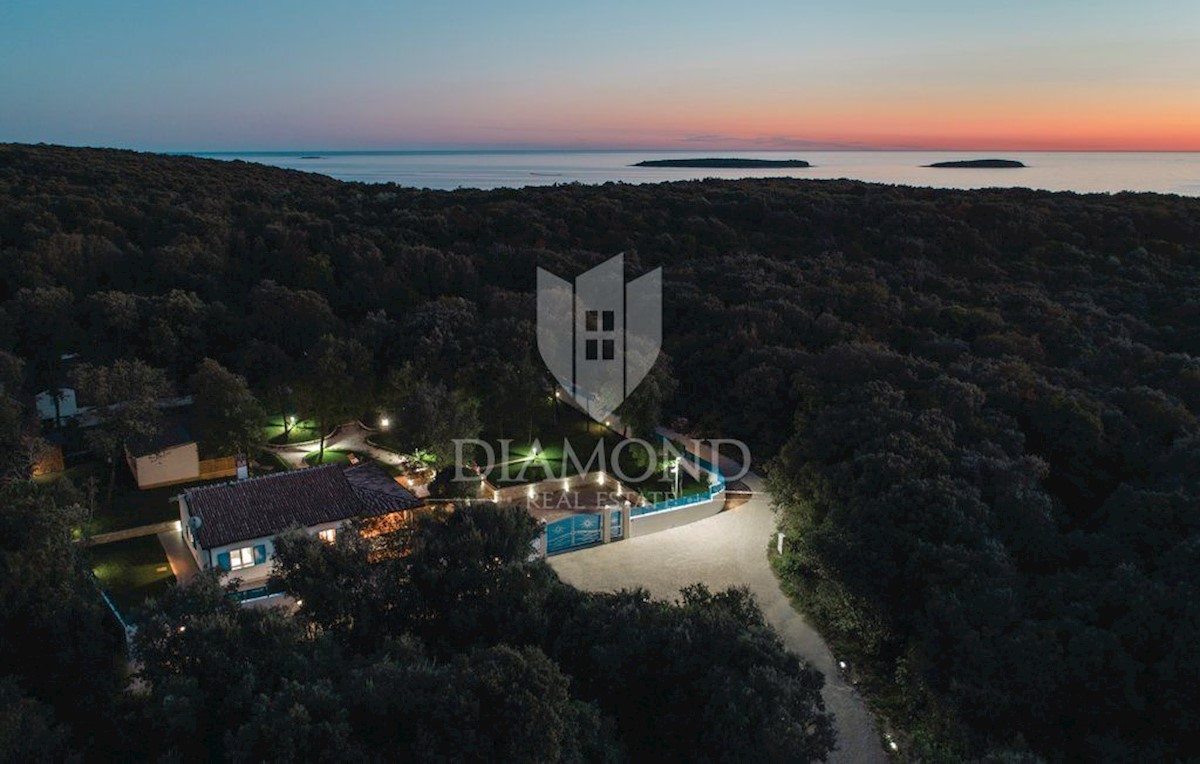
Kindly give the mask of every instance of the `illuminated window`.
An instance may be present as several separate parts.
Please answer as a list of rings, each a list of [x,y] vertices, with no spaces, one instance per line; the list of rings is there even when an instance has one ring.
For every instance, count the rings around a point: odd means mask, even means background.
[[[247,546],[246,548],[234,549],[230,551],[230,570],[237,570],[253,566],[254,564],[254,557],[253,548]]]
[[[336,538],[336,529],[331,528],[329,529],[321,530],[318,534],[319,538],[323,541],[330,544],[334,543]]]

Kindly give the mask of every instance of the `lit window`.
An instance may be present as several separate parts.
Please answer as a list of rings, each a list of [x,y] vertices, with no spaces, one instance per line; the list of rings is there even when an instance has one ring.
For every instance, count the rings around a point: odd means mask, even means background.
[[[253,548],[249,547],[246,548],[234,549],[230,551],[230,570],[237,570],[253,566],[254,560]]]
[[[323,541],[330,544],[334,543],[336,538],[336,529],[331,528],[329,529],[321,530],[318,534],[319,538]]]

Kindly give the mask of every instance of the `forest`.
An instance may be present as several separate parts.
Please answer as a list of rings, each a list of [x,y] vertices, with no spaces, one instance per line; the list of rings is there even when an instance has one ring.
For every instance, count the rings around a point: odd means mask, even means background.
[[[929,190],[845,181],[741,180],[441,192],[348,182],[249,164],[119,151],[0,145],[0,449],[6,475],[19,474],[33,394],[61,380],[64,353],[101,368],[136,359],[181,391],[207,358],[242,376],[270,411],[303,394],[314,368],[353,361],[361,408],[399,386],[474,404],[489,432],[521,427],[520,412],[548,390],[534,339],[536,266],[567,277],[624,251],[628,278],[663,267],[663,360],[633,412],[643,428],[661,418],[702,436],[744,439],[768,479],[788,546],[774,562],[786,588],[850,665],[877,714],[903,734],[903,755],[914,760],[1179,760],[1200,757],[1200,565],[1200,200],[1152,194],[1086,195],[1019,190]],[[740,745],[762,746],[771,723],[793,731],[778,758],[820,757],[830,741],[810,675],[780,658],[756,611],[736,593],[691,592],[664,614],[635,594],[586,597],[507,557],[503,591],[478,586],[470,571],[424,582],[416,567],[328,578],[356,591],[305,594],[307,628],[229,609],[210,590],[178,591],[161,604],[161,624],[201,623],[210,643],[185,650],[168,628],[145,636],[154,703],[110,711],[125,722],[178,702],[191,710],[219,705],[220,640],[251,632],[273,646],[262,654],[239,654],[241,705],[203,715],[210,754],[255,759],[281,714],[235,724],[254,697],[309,714],[289,732],[299,752],[321,735],[357,739],[374,707],[354,682],[397,681],[417,689],[481,672],[542,682],[556,723],[594,734],[563,742],[558,759],[638,758],[646,731],[619,715],[620,688],[575,650],[571,629],[608,632],[636,656],[670,654],[669,640],[691,630],[726,646],[750,644],[707,681],[731,682],[737,666],[755,665],[748,696],[785,710],[786,724],[759,705],[716,743],[680,710],[708,696],[686,684],[660,717],[689,741],[666,759],[735,758]],[[70,486],[37,487],[13,480],[5,489],[0,565],[0,745],[38,741],[76,752],[105,737],[82,710],[113,704],[108,672],[88,672],[70,702],[60,696],[72,666],[98,666],[115,648],[65,624],[95,624],[101,615],[59,537],[69,524]],[[31,623],[62,652],[60,664],[39,673],[11,640]],[[432,730],[458,713],[415,695],[394,702],[430,710]],[[357,550],[320,550],[331,569],[355,571]],[[446,525],[428,529],[429,545],[473,542]],[[503,678],[465,689],[478,712]],[[639,641],[633,624],[664,622],[662,641]],[[500,518],[496,538],[521,539],[519,522]],[[413,732],[403,745],[457,756]],[[287,574],[294,591],[321,587],[298,570]],[[299,675],[323,656],[334,673]],[[170,740],[153,738],[148,753],[170,755]],[[552,612],[562,632],[535,626]],[[712,709],[708,720],[735,718],[733,709]],[[462,643],[429,642],[433,634],[456,634]]]

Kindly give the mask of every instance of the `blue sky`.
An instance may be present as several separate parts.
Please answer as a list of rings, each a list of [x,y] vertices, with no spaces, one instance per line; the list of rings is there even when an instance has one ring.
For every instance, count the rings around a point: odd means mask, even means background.
[[[453,4],[273,2],[5,2],[0,10],[0,139],[172,150],[325,149],[459,147],[701,147],[789,148],[813,146],[937,148],[1200,148],[1200,3],[1164,0],[1140,3],[1069,0],[998,3],[847,0],[833,5],[803,2],[462,2]]]

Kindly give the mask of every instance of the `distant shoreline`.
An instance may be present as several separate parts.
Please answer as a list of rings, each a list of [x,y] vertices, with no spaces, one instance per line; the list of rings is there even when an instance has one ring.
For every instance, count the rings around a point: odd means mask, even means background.
[[[807,168],[812,166],[808,161],[794,159],[776,160],[745,158],[694,158],[690,159],[672,159],[644,160],[629,166],[638,167],[711,168],[771,168],[788,167]]]

